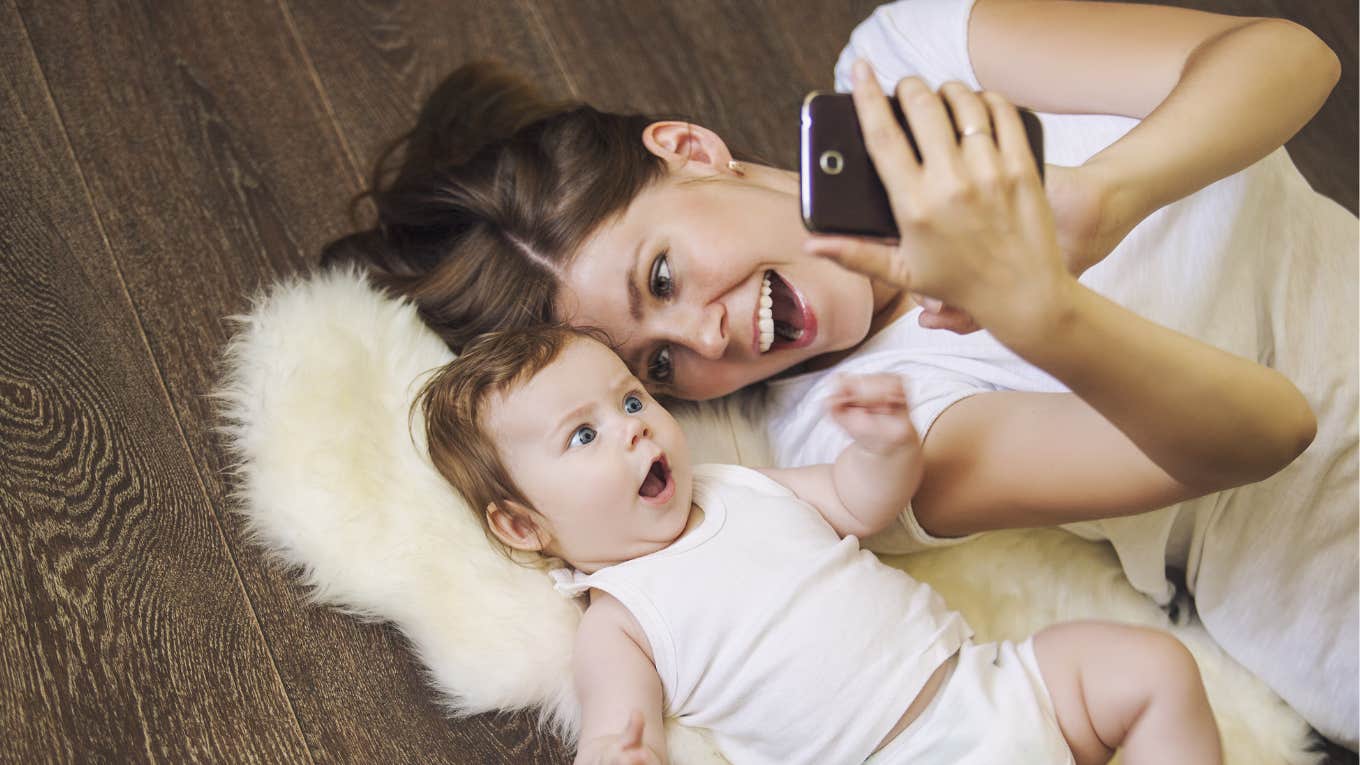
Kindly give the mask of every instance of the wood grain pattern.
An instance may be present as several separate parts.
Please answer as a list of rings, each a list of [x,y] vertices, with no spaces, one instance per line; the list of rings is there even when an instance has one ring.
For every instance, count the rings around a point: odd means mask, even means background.
[[[866,1],[820,6],[813,4],[780,4],[705,0],[681,5],[660,0],[637,2],[626,0],[584,3],[571,0],[545,0],[533,4],[544,27],[553,31],[554,47],[567,70],[578,97],[609,110],[684,115],[714,130],[734,147],[781,167],[796,167],[799,107],[808,90],[832,87],[831,68],[852,27],[876,5]]]
[[[344,210],[381,146],[408,127],[428,89],[454,66],[477,57],[502,57],[536,79],[550,95],[583,98],[606,108],[686,113],[776,164],[792,167],[798,138],[792,115],[807,89],[831,86],[831,67],[850,30],[877,2],[824,3],[817,0],[455,0],[244,0],[238,3],[128,1],[118,6],[62,0],[0,0],[0,160],[7,174],[0,193],[0,673],[0,762],[73,761],[384,762],[568,762],[571,754],[522,714],[446,720],[397,631],[305,605],[291,578],[244,540],[230,510],[224,452],[211,431],[216,415],[207,399],[230,328],[222,317],[247,309],[246,294],[314,262],[320,244],[350,229]],[[1209,11],[1290,18],[1316,31],[1343,59],[1343,84],[1288,148],[1315,188],[1356,210],[1356,5],[1347,1],[1175,0]],[[1332,762],[1356,762],[1352,754],[1332,752]]]
[[[457,66],[478,59],[496,59],[510,64],[550,92],[560,94],[570,90],[554,57],[552,44],[518,2],[485,3],[478,0],[356,0],[340,3],[327,0],[280,0],[337,120],[357,176],[367,180],[372,162],[388,143],[413,125],[421,103],[432,88]]]
[[[389,630],[304,605],[288,574],[269,565],[262,552],[245,541],[228,507],[223,454],[211,431],[216,416],[206,396],[215,382],[217,357],[229,334],[222,317],[245,310],[245,295],[258,286],[299,270],[324,241],[346,225],[340,212],[355,187],[354,175],[304,59],[278,3],[204,4],[129,3],[120,8],[44,2],[21,5],[45,75],[67,126],[75,154],[90,179],[91,195],[145,332],[146,341],[202,476],[202,516],[219,519],[274,659],[260,671],[277,672],[291,700],[313,759],[369,762],[460,761],[520,745],[517,739],[491,750],[484,744],[486,723],[449,726],[399,636]],[[512,726],[496,725],[514,740],[524,735]]]
[[[281,677],[314,759],[366,762],[497,761],[528,749],[535,760],[550,742],[529,735],[528,717],[509,721],[485,719],[449,726],[400,637],[391,630],[304,605],[286,573],[274,569],[240,534],[228,507],[222,452],[210,434],[215,415],[204,396],[215,382],[215,358],[228,336],[221,317],[243,310],[243,294],[300,268],[327,238],[344,229],[343,204],[356,189],[353,172],[281,5],[134,4],[114,10],[73,3],[42,3],[23,6],[57,104],[81,118],[68,121],[76,156],[91,176],[91,191],[159,369],[199,466],[211,507],[222,524]],[[90,71],[103,72],[102,79],[87,79]]]
[[[12,4],[0,4],[0,53],[0,163],[7,171],[0,191],[0,406],[0,658],[0,760],[9,762],[264,761],[305,760],[306,749],[218,527],[209,513],[192,464],[93,211]]]

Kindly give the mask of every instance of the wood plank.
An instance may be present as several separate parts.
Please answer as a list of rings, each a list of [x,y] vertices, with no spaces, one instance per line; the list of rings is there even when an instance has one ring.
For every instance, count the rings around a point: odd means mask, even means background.
[[[381,4],[354,0],[281,0],[322,86],[352,153],[351,161],[365,180],[381,149],[412,126],[427,94],[456,67],[477,59],[497,59],[515,67],[553,97],[569,97],[571,89],[541,28],[519,2],[488,3],[481,0],[403,0]]]
[[[606,110],[643,112],[660,116],[683,115],[718,132],[731,146],[779,167],[796,168],[799,107],[808,90],[832,87],[832,66],[852,27],[866,16],[877,3],[864,0],[840,4],[702,1],[682,5],[658,0],[603,0],[596,2],[542,0],[526,4],[551,32],[554,46],[579,97]]]
[[[7,169],[0,195],[0,425],[0,730],[0,762],[139,761],[305,761],[306,748],[231,560],[154,367],[51,103],[17,12],[9,2],[0,4],[0,78],[0,165]]]
[[[126,285],[204,486],[204,518],[218,517],[313,757],[374,762],[458,762],[522,750],[525,725],[450,726],[421,678],[421,671],[396,632],[305,605],[290,576],[272,567],[260,550],[247,543],[228,507],[224,455],[211,432],[216,417],[206,396],[215,383],[217,357],[229,335],[224,316],[246,310],[245,293],[303,267],[326,239],[346,229],[343,207],[357,187],[354,173],[284,11],[275,1],[222,4],[134,2],[116,8],[64,0],[21,4],[42,65]],[[490,727],[508,737],[488,745],[482,738]]]
[[[336,118],[356,174],[366,179],[378,154],[393,139],[411,127],[427,93],[455,67],[476,59],[495,58],[510,64],[539,85],[547,98],[568,98],[574,94],[568,75],[559,65],[551,42],[541,35],[530,11],[516,4],[471,1],[413,0],[388,4],[318,0],[285,0],[284,4]],[[532,714],[484,715],[450,724],[450,736],[464,754],[489,762],[569,762],[572,756],[553,737],[535,731]]]

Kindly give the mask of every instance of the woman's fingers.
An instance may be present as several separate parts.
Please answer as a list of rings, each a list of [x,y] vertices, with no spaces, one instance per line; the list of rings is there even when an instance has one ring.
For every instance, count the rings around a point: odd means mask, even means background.
[[[1028,141],[1028,137],[1016,107],[1003,97],[993,92],[983,92],[981,97],[988,107],[995,130],[996,145],[1000,153],[1001,169],[1012,180],[1023,180],[1038,184],[1038,171]]]
[[[927,170],[956,170],[958,163],[958,151],[955,128],[943,101],[924,81],[916,77],[908,77],[899,82],[896,91],[897,97],[922,156],[922,163]]]
[[[829,259],[848,269],[885,282],[905,288],[910,286],[910,277],[905,260],[897,251],[896,245],[882,243],[867,239],[844,237],[814,236],[805,241],[804,248],[806,252]]]
[[[973,317],[965,311],[949,306],[944,306],[936,311],[926,310],[922,312],[918,319],[918,323],[922,328],[947,330],[960,334],[969,334],[980,329]]]
[[[1042,221],[1051,232],[1053,213],[1046,197],[1034,158],[1029,146],[1027,134],[1016,107],[1003,97],[992,92],[985,92],[981,95],[991,111],[1000,153],[1001,171],[1012,193],[1012,198],[1021,219],[1033,223]],[[1050,238],[1056,234],[1050,233]]]
[[[909,202],[914,181],[920,173],[920,166],[883,93],[867,62],[860,60],[855,63],[853,70],[855,77],[853,96],[857,116],[867,152],[891,199]]]
[[[943,84],[940,91],[951,110],[958,133],[958,143],[966,169],[974,184],[985,187],[993,183],[1000,172],[1000,164],[989,107],[978,94],[960,82],[953,81]]]

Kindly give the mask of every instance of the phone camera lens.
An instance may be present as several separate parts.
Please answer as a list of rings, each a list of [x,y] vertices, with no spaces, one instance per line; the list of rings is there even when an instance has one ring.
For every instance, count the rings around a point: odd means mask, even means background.
[[[819,165],[823,172],[829,175],[837,175],[844,169],[844,159],[840,152],[833,150],[827,150],[822,153],[819,158]]]

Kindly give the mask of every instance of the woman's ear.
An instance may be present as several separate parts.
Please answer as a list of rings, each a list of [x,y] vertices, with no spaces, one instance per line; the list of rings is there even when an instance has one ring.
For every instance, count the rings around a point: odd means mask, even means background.
[[[732,157],[725,143],[716,133],[701,126],[681,121],[662,121],[649,124],[643,131],[643,143],[650,152],[666,161],[669,168],[673,171],[694,163],[703,168],[721,172],[728,170]]]
[[[501,503],[490,503],[485,510],[489,527],[494,535],[510,548],[523,551],[534,552],[544,551],[551,540],[551,535],[545,527],[536,520],[535,515],[530,509],[511,500],[507,500]]]

